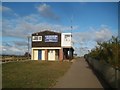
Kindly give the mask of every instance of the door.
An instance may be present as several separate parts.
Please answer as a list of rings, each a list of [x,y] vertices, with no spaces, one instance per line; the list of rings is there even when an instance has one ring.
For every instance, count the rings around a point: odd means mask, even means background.
[[[38,50],[38,60],[41,60],[42,58],[42,50]]]
[[[53,61],[55,60],[55,50],[49,50],[48,53],[48,60]]]

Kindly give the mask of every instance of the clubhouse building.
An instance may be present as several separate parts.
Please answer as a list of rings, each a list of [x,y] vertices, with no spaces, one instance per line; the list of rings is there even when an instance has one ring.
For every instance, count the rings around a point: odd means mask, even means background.
[[[50,31],[49,31],[45,30],[47,31],[37,32],[32,34],[32,52],[31,57],[32,55],[31,59],[34,60],[41,60],[56,61],[60,61],[69,59],[70,61],[73,57],[73,54],[74,50],[72,46],[71,39],[71,35],[72,37],[71,33],[61,33]]]

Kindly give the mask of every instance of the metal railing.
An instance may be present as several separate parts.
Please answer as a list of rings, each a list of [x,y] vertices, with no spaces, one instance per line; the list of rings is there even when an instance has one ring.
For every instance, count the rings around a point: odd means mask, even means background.
[[[2,56],[0,59],[1,62],[10,62],[21,61],[30,60],[31,58],[30,57],[18,56]]]

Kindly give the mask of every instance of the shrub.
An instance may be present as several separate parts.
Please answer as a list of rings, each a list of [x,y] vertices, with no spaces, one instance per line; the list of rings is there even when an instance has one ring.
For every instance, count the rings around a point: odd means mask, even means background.
[[[112,36],[112,37],[109,41],[103,42],[97,42],[98,46],[93,50],[91,50],[90,54],[89,52],[89,56],[90,56],[95,59],[99,60],[103,60],[108,63],[115,67],[119,67],[120,69],[120,61],[118,56],[120,56],[120,39],[117,37]]]

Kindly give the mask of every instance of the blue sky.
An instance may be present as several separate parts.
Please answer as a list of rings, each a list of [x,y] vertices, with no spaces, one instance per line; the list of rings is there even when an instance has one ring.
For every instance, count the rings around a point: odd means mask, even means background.
[[[27,51],[27,36],[35,32],[44,31],[42,30],[48,29],[53,31],[62,32],[71,32],[71,30],[70,26],[72,25],[73,27],[72,33],[73,35],[73,39],[75,51],[77,54],[82,55],[88,51],[96,46],[96,41],[103,41],[108,40],[110,39],[112,35],[117,36],[118,30],[118,3],[116,2],[65,2],[15,2],[3,2],[2,5],[2,36],[3,40],[2,41],[2,49],[3,53],[8,54],[24,54],[25,51]],[[72,19],[72,23],[71,22]]]

